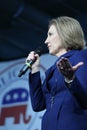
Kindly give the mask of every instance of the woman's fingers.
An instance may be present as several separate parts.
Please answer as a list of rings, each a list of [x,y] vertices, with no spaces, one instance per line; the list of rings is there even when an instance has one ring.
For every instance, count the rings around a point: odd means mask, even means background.
[[[74,67],[73,65],[73,70],[75,71],[81,66],[85,63],[82,62],[77,63]]]
[[[68,60],[68,59],[63,57],[63,58],[60,59],[57,63],[58,68],[61,73],[66,77],[68,78],[72,78],[74,73],[71,65]]]

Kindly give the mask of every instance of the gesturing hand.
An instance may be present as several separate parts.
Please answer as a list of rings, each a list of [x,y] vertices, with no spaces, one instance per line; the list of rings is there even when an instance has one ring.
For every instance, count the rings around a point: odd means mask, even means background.
[[[69,80],[72,80],[74,78],[74,74],[77,69],[82,65],[83,65],[83,62],[80,62],[78,63],[74,66],[72,66],[67,58],[62,57],[57,63],[57,66],[59,70],[62,74],[63,76]]]

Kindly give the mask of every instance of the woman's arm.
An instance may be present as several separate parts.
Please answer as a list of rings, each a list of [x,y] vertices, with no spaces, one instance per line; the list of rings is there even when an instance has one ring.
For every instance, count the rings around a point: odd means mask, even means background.
[[[69,90],[74,96],[77,100],[80,105],[85,109],[86,108],[87,110],[87,51],[79,51],[78,53],[73,56],[72,60],[73,60],[75,65],[73,67],[70,63],[69,60],[65,58],[61,59],[58,63],[58,67],[60,68],[58,68],[64,77],[65,79],[69,79],[67,80],[71,82],[67,82],[66,85]],[[61,65],[63,69],[64,67],[64,69],[61,70]]]
[[[45,100],[42,90],[42,85],[40,76],[40,72],[37,72],[33,74],[30,73],[29,76],[29,81],[30,95],[31,99],[32,107],[34,111],[40,111],[45,109],[46,107]]]

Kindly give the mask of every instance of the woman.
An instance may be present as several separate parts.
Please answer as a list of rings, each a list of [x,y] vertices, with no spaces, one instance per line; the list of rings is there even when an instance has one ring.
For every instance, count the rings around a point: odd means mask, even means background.
[[[46,109],[46,111],[42,119],[42,130],[87,130],[87,111],[86,113],[87,105],[87,51],[85,48],[84,50],[85,44],[84,33],[78,21],[73,18],[72,18],[64,16],[58,18],[50,20],[48,31],[47,38],[45,42],[48,48],[50,54],[58,57],[58,59],[54,64],[53,66],[49,68],[46,72],[46,76],[45,80],[43,84],[41,82],[40,73],[40,69],[39,65],[40,59],[39,55],[37,54],[33,51],[28,55],[27,60],[34,59],[36,59],[36,61],[33,65],[31,71],[29,75],[29,81],[30,91],[32,106],[33,110],[37,112]]]

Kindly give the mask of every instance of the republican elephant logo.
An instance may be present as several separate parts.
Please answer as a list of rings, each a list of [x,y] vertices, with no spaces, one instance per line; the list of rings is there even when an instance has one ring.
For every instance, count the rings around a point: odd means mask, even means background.
[[[5,121],[7,117],[8,118],[13,117],[14,118],[14,122],[12,123],[16,124],[19,124],[20,122],[20,117],[22,114],[23,122],[25,123],[29,123],[31,119],[31,115],[28,116],[28,118],[26,113],[27,111],[27,105],[28,97],[29,95],[27,90],[23,88],[15,88],[17,89],[13,89],[6,93],[3,98],[2,103],[2,107],[0,109],[1,109],[0,112],[0,125],[5,125]]]

